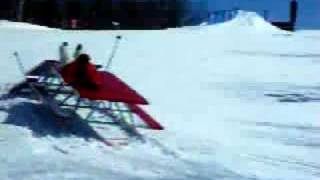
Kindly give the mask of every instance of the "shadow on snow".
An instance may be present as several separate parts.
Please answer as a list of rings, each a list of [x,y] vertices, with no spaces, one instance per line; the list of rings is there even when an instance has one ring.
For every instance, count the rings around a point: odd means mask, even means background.
[[[60,118],[54,115],[49,109],[44,106],[40,104],[36,104],[29,102],[20,102],[20,103],[13,105],[6,109],[2,108],[1,111],[4,111],[8,113],[7,118],[1,123],[30,128],[29,129],[33,131],[34,136],[41,137],[49,135],[55,137],[59,137],[74,136],[86,139],[87,140],[93,138],[99,140],[101,139],[100,135],[89,125],[88,121],[83,120],[81,117],[75,114],[72,118]]]
[[[316,96],[309,94],[311,95],[300,93],[266,93],[265,96],[272,97],[272,98],[276,98],[279,102],[290,103],[298,103],[315,102],[320,102],[320,97],[316,97]]]

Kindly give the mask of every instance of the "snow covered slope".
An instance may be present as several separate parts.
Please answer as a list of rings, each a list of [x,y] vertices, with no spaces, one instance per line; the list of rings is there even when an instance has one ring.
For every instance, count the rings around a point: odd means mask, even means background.
[[[0,58],[0,67],[3,71],[0,80],[1,85],[17,82],[22,79],[12,54],[15,50],[20,53],[26,68],[30,68],[44,59],[57,58],[57,48],[62,41],[69,41],[72,47],[81,42],[97,63],[105,64],[116,35],[124,35],[111,70],[148,99],[152,105],[145,109],[167,127],[163,132],[143,131],[147,136],[162,145],[133,143],[126,147],[118,149],[108,148],[93,139],[87,126],[76,124],[73,130],[58,129],[54,119],[46,109],[34,102],[24,99],[2,100],[0,115],[0,179],[157,179],[165,180],[196,179],[262,179],[315,180],[320,178],[320,164],[317,157],[320,157],[320,95],[319,86],[320,52],[320,31],[289,33],[275,29],[251,12],[225,24],[158,31],[38,31],[22,29],[15,31],[0,28]],[[107,132],[109,126],[100,126]]]
[[[7,29],[12,30],[16,29],[20,30],[18,29],[35,30],[51,30],[53,29],[43,26],[36,25],[25,23],[17,22],[13,22],[5,20],[0,20],[0,29]]]

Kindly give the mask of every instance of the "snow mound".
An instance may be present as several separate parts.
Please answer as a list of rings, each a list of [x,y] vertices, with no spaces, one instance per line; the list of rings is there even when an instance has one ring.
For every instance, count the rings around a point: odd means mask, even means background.
[[[52,30],[54,29],[44,26],[37,25],[26,23],[18,22],[14,22],[6,20],[0,20],[0,30],[3,29],[16,29],[33,30]]]
[[[253,30],[263,32],[279,33],[284,32],[284,31],[274,26],[269,22],[265,20],[265,19],[255,12],[251,12],[240,10],[238,10],[234,18],[228,21],[221,23],[213,23],[209,21],[203,23],[197,26],[201,28],[206,27],[213,30],[221,29],[230,31],[235,31],[239,32],[243,30],[244,32],[250,30],[248,31]]]
[[[255,12],[249,12],[240,10],[236,13],[238,14],[231,20],[225,23],[227,25],[237,27],[245,27],[254,28],[259,30],[270,31],[280,31],[280,29],[272,25],[268,22],[262,17]]]

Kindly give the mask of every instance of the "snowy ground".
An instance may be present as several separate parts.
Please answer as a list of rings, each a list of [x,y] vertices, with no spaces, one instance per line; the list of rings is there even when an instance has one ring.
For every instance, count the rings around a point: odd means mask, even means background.
[[[320,153],[320,88],[319,84],[320,58],[320,31],[300,31],[293,33],[281,31],[271,26],[253,14],[243,13],[234,20],[224,24],[157,31],[74,31],[46,30],[42,28],[21,28],[4,23],[0,24],[0,67],[3,71],[0,80],[3,90],[6,84],[18,82],[22,79],[12,53],[18,50],[27,69],[46,59],[57,58],[59,44],[63,41],[69,41],[73,48],[78,43],[83,43],[96,62],[104,64],[110,52],[115,36],[120,34],[124,36],[111,70],[142,94],[151,102],[151,106],[145,108],[167,128],[164,132],[144,132],[147,136],[160,142],[164,148],[160,148],[152,143],[134,143],[122,148],[109,148],[83,135],[66,134],[55,128],[53,119],[45,109],[36,103],[23,99],[5,100],[0,102],[0,178],[5,180],[10,179],[124,179],[161,179],[165,180],[196,179],[204,180],[209,179],[262,179],[315,180],[320,178],[320,164],[318,160]]]

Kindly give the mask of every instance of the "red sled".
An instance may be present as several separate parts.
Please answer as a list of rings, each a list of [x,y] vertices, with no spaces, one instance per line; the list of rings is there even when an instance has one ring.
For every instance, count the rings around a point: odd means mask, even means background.
[[[116,124],[122,131],[126,132],[128,138],[133,137],[144,142],[145,140],[144,136],[139,132],[135,123],[137,121],[145,125],[145,128],[156,130],[162,130],[165,128],[139,106],[141,105],[149,105],[148,101],[141,95],[118,77],[110,72],[104,71],[99,71],[95,70],[95,75],[99,80],[99,82],[95,88],[89,88],[76,84],[70,83],[70,77],[73,74],[68,74],[69,69],[73,65],[69,65],[62,67],[58,61],[52,60],[46,60],[26,73],[26,80],[23,82],[18,84],[11,89],[8,93],[17,95],[21,94],[26,95],[28,93],[46,105],[58,116],[63,117],[67,117],[71,115],[70,110],[77,113],[83,109],[89,111],[84,119],[88,119],[93,118],[93,115],[97,113],[103,116],[106,122]],[[104,143],[110,146],[112,143]]]

